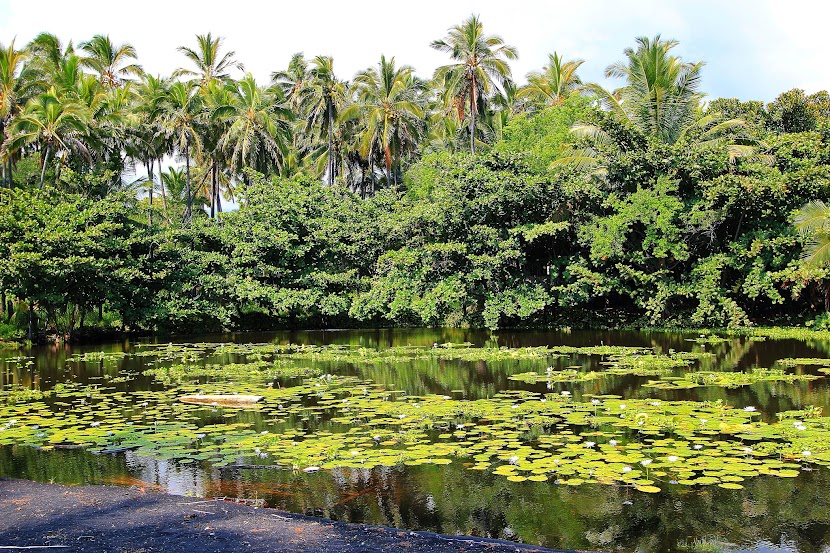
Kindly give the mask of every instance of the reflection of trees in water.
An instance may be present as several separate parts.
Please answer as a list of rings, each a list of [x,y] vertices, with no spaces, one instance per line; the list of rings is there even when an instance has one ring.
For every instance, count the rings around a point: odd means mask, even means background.
[[[696,543],[725,542],[752,547],[762,540],[791,544],[797,551],[818,552],[830,541],[830,501],[822,491],[830,488],[830,470],[823,469],[791,479],[764,477],[746,479],[744,491],[676,487],[665,493],[649,495],[614,486],[561,486],[550,483],[512,483],[488,473],[468,470],[462,460],[447,466],[394,467],[369,470],[342,469],[314,474],[301,474],[271,469],[249,470],[215,469],[206,464],[183,465],[127,455],[92,455],[79,450],[46,452],[24,447],[1,447],[0,475],[66,483],[147,484],[178,492],[266,499],[270,505],[292,511],[356,522],[366,522],[449,533],[489,536],[542,544],[549,547],[654,551],[694,550]],[[574,355],[543,359],[464,361],[432,358],[364,364],[297,360],[331,373],[356,375],[410,395],[439,394],[471,399],[491,397],[501,390],[520,389],[556,393],[566,389],[582,402],[588,394],[671,400],[721,401],[736,408],[753,404],[772,421],[776,412],[816,405],[830,413],[830,397],[826,380],[788,384],[768,382],[730,389],[711,386],[677,391],[642,388],[651,377],[609,374],[585,383],[529,384],[509,380],[510,374],[576,366],[581,372],[602,370],[607,359]],[[460,329],[442,330],[402,329],[336,332],[306,332],[240,336],[247,342],[333,343],[382,348],[407,345],[424,346],[446,342],[513,346],[563,345],[590,346],[599,344],[649,347],[664,355],[672,351],[707,351],[714,355],[697,361],[687,370],[728,371],[771,366],[778,357],[825,357],[830,351],[829,342],[811,339],[754,342],[743,336],[704,346],[686,340],[695,336],[681,333],[583,332],[503,332],[495,337],[486,332]],[[0,384],[49,387],[56,381],[98,382],[121,371],[139,372],[149,359],[132,357],[85,362],[70,360],[73,354],[86,351],[120,351],[133,347],[128,344],[74,348],[53,345],[28,352],[0,352],[1,356],[33,355],[33,365],[0,363]],[[312,431],[327,426],[323,416],[305,422],[291,414],[282,425]],[[243,412],[237,420],[266,428],[259,412]],[[223,354],[198,362],[237,363],[246,360],[238,355]],[[140,378],[124,386],[146,389],[153,384]],[[199,423],[209,424],[209,414]]]

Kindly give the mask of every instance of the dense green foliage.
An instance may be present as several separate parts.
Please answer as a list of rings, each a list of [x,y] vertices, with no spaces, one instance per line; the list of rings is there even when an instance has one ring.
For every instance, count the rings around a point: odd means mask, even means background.
[[[332,58],[297,56],[263,88],[248,74],[235,81],[229,74],[243,67],[216,37],[199,35],[196,48],[180,48],[189,64],[169,79],[145,76],[132,48],[99,36],[75,49],[44,33],[24,49],[0,47],[0,131],[4,189],[0,195],[0,245],[1,339],[41,334],[71,338],[90,325],[120,331],[183,331],[341,325],[432,325],[501,327],[515,325],[659,325],[742,326],[760,322],[812,320],[830,300],[826,260],[815,256],[830,225],[820,202],[828,199],[830,125],[827,93],[786,92],[769,105],[721,98],[704,105],[698,82],[703,66],[674,56],[675,41],[642,38],[607,73],[624,81],[615,92],[582,82],[576,73],[582,61],[565,61],[557,54],[521,88],[512,81],[508,63],[517,53],[498,36],[485,34],[479,19],[471,18],[432,45],[452,58],[428,83],[390,57],[346,82],[336,77]],[[148,177],[128,183],[125,170],[143,164]],[[161,171],[164,156],[176,154],[184,165]],[[222,198],[236,202],[238,210],[222,213]],[[468,57],[481,63],[465,73]],[[808,261],[799,260],[804,244]]]

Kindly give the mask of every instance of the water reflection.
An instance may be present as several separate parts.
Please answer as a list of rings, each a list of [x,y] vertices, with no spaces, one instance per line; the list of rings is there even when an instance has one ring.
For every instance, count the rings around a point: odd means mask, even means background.
[[[744,482],[745,490],[693,489],[678,486],[651,496],[615,486],[560,486],[550,483],[512,483],[488,473],[470,471],[461,465],[380,468],[371,470],[345,469],[309,474],[269,469],[219,469],[204,463],[183,464],[140,457],[131,452],[115,455],[93,455],[81,450],[40,451],[23,447],[0,447],[0,476],[66,483],[105,483],[156,489],[183,495],[243,498],[266,502],[269,506],[339,520],[507,539],[558,548],[627,551],[825,551],[830,544],[830,502],[823,491],[830,487],[830,471],[820,470],[789,479],[758,477]],[[436,342],[470,342],[476,345],[520,347],[546,345],[621,345],[653,348],[660,353],[675,351],[706,351],[714,354],[699,361],[693,370],[719,371],[769,367],[783,357],[827,357],[830,343],[816,341],[731,339],[717,344],[698,344],[682,333],[590,332],[502,332],[497,336],[474,330],[403,330],[338,331],[196,336],[182,338],[176,342],[217,342],[343,344],[379,349],[407,345],[430,346]],[[550,363],[557,368],[578,367],[580,371],[602,370],[601,359],[577,355],[545,360],[476,361],[408,360],[373,365],[307,361],[325,372],[353,374],[414,395],[434,393],[472,399],[489,397],[506,388],[549,392],[546,384],[526,384],[508,379],[511,374],[543,370]],[[141,345],[125,342],[94,346],[52,346],[0,353],[0,385],[47,389],[59,382],[103,383],[123,374],[138,375],[132,380],[112,385],[117,389],[148,390],[161,385],[139,374],[156,362],[153,358],[133,356],[89,362],[78,361],[72,356],[94,351],[134,353]],[[753,405],[771,421],[776,412],[816,405],[830,411],[827,379],[789,384],[766,382],[735,388],[704,387],[687,390],[658,390],[641,387],[649,379],[628,375],[606,375],[590,382],[553,384],[550,391],[569,391],[577,401],[587,394],[613,394],[635,398],[720,400],[737,407]],[[206,359],[204,363],[236,363],[240,356],[225,354]],[[257,426],[265,424],[254,411],[242,416]],[[810,373],[813,367],[796,369]]]

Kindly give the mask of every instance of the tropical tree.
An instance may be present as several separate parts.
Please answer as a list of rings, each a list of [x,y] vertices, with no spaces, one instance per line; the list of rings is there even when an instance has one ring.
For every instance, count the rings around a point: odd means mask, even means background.
[[[25,65],[28,55],[25,51],[16,50],[13,40],[8,47],[0,44],[0,162],[0,169],[3,175],[3,184],[11,188],[13,183],[12,176],[12,151],[2,147],[8,138],[8,127],[12,118],[22,109],[32,92],[33,82],[31,73]]]
[[[597,85],[589,85],[589,89],[597,95],[605,107],[646,133],[657,137],[664,142],[674,144],[683,134],[684,130],[695,122],[700,112],[700,105],[703,95],[700,91],[700,81],[703,62],[690,63],[670,54],[671,50],[679,44],[676,40],[662,40],[658,34],[653,40],[642,36],[636,39],[637,48],[627,48],[624,52],[627,61],[613,64],[606,68],[605,76],[625,79],[625,85],[610,93]]]
[[[273,72],[271,76],[271,85],[280,88],[293,109],[299,109],[300,93],[309,75],[308,64],[304,57],[303,52],[294,53],[287,68],[284,70]]]
[[[413,76],[414,69],[407,65],[396,68],[394,56],[388,60],[382,55],[377,68],[370,68],[355,76],[354,85],[357,101],[346,108],[341,115],[341,119],[349,119],[361,116],[365,126],[360,142],[361,153],[365,159],[371,158],[373,152],[381,152],[384,160],[388,185],[393,183],[392,168],[397,165],[405,147],[415,148],[422,133],[424,111],[419,103],[419,95],[424,86]]]
[[[46,168],[50,160],[60,153],[73,151],[88,159],[91,154],[85,142],[90,128],[90,114],[86,107],[70,97],[59,95],[54,89],[39,95],[29,101],[23,111],[11,123],[11,136],[5,148],[13,151],[30,144],[36,144],[41,154],[41,166],[40,187],[43,187]]]
[[[129,76],[139,77],[144,73],[141,66],[128,60],[137,60],[137,54],[135,49],[131,44],[127,43],[117,46],[113,43],[108,35],[96,35],[90,40],[79,44],[80,48],[87,54],[80,60],[83,65],[95,72],[101,85],[106,88],[117,88],[127,81]]]
[[[826,268],[830,262],[830,206],[820,200],[815,200],[806,204],[797,211],[794,218],[795,228],[805,241],[800,260],[807,269],[813,269]],[[825,282],[825,310],[830,312],[830,282]]]
[[[210,32],[205,35],[196,35],[197,45],[195,49],[183,46],[177,49],[194,65],[196,69],[179,68],[174,75],[191,76],[199,79],[201,86],[205,86],[213,80],[224,80],[229,78],[229,70],[233,69],[244,70],[244,65],[233,58],[236,52],[230,51],[223,54],[220,50],[225,38],[221,37],[214,38]]]
[[[336,77],[333,68],[333,58],[326,56],[317,56],[312,60],[306,84],[300,91],[300,111],[305,120],[305,131],[312,140],[321,141],[325,135],[325,151],[326,161],[325,172],[329,185],[333,185],[337,170],[337,163],[334,136],[336,123],[340,112],[347,102],[347,84]],[[318,149],[311,140],[310,149]]]
[[[477,113],[482,112],[487,99],[493,90],[502,86],[512,76],[507,60],[517,59],[518,54],[515,48],[505,44],[502,38],[496,35],[484,35],[483,26],[478,16],[472,15],[461,24],[450,28],[446,37],[442,40],[432,41],[431,47],[448,54],[456,63],[440,67],[436,71],[436,79],[453,92],[449,97],[458,97],[469,101],[469,127],[471,152],[475,155],[475,134]]]
[[[131,157],[144,163],[148,178],[148,189],[151,206],[155,187],[155,168],[158,167],[159,177],[162,169],[162,158],[171,150],[162,122],[153,115],[162,112],[162,105],[168,93],[169,82],[165,79],[145,74],[138,91],[138,101],[133,110],[134,115],[130,129],[132,144],[130,149]],[[159,178],[159,184],[164,214],[169,224],[169,214],[164,182]]]
[[[528,84],[518,90],[517,98],[526,98],[550,105],[557,105],[561,103],[571,94],[578,90],[583,84],[580,78],[576,73],[577,69],[583,64],[585,60],[566,61],[555,51],[553,54],[549,54],[549,64],[543,67],[541,72],[532,72],[527,74]]]
[[[173,82],[157,107],[154,116],[159,118],[163,134],[172,140],[180,154],[185,157],[186,206],[183,221],[188,226],[192,219],[192,193],[190,169],[190,163],[192,152],[200,152],[202,143],[201,135],[204,112],[202,108],[203,104],[203,99],[197,83],[191,82]]]
[[[279,173],[291,143],[291,129],[288,123],[292,115],[282,102],[283,98],[277,89],[268,90],[258,87],[253,76],[249,73],[241,80],[226,87],[231,92],[230,101],[213,109],[212,118],[226,121],[227,127],[218,142],[218,147],[226,154],[229,167],[239,175],[246,166],[264,173],[274,170]]]
[[[815,267],[827,264],[830,260],[830,207],[821,200],[816,200],[806,204],[797,211],[794,219],[796,231],[808,240],[802,252],[801,260],[804,264]]]

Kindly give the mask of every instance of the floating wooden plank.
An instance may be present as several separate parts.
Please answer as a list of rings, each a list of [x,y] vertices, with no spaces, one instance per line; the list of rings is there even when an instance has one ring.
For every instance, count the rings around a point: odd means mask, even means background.
[[[253,406],[264,398],[263,396],[253,395],[240,395],[198,394],[196,395],[182,396],[178,399],[185,403],[197,404],[214,406],[221,406],[242,407]]]

